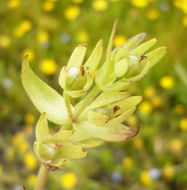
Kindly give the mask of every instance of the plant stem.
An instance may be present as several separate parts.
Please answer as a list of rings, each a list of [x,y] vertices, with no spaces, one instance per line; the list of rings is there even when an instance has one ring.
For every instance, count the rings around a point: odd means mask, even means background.
[[[49,171],[50,170],[46,170],[48,169],[46,168],[42,165],[41,164],[39,171],[37,178],[37,179],[34,190],[44,190],[44,189],[47,179]]]

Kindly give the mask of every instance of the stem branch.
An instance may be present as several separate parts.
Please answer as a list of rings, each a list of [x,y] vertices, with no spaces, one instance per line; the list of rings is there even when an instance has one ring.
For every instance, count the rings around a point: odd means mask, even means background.
[[[41,164],[39,171],[37,178],[37,179],[34,190],[44,190],[45,185],[47,180],[49,171],[46,169],[48,168],[46,168],[42,165]]]

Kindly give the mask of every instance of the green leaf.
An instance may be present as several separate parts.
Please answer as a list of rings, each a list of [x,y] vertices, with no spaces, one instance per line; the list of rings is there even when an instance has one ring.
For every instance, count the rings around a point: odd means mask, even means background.
[[[59,131],[50,137],[49,139],[52,140],[59,142],[66,143],[64,142],[68,141],[69,138],[73,135],[73,131],[71,130],[59,130]]]
[[[149,53],[148,52],[145,56],[147,57],[146,61],[149,62],[150,60],[150,67],[151,67],[159,61],[160,61],[161,58],[166,54],[167,48],[165,47],[160,47],[154,50]]]
[[[46,115],[44,112],[40,117],[39,121],[37,122],[36,129],[36,137],[37,145],[38,145],[43,142],[43,141],[48,139],[49,135],[49,131],[48,124],[46,117]],[[38,151],[38,146],[36,148]]]
[[[155,38],[150,40],[146,42],[144,42],[144,43],[140,45],[136,48],[129,53],[131,54],[139,57],[140,56],[142,55],[149,49],[157,42],[157,39]]]
[[[131,128],[128,127],[122,124],[116,124],[112,126],[108,125],[102,126],[97,126],[88,122],[83,122],[79,124],[74,124],[74,127],[75,131],[76,131],[83,134],[84,135],[88,135],[93,137],[98,138],[104,141],[115,142],[119,142],[124,140],[130,137],[135,136],[137,132],[135,129]]]
[[[126,111],[122,114],[117,117],[116,117],[108,122],[108,123],[105,124],[107,125],[115,125],[116,123],[116,125],[123,122],[124,121],[129,118],[136,109],[137,108],[134,107],[130,108],[130,109]]]
[[[129,93],[125,92],[120,92],[112,91],[110,92],[102,92],[93,102],[90,106],[89,109],[93,109],[107,105],[121,100],[128,97],[129,95]]]
[[[122,114],[128,110],[134,107],[141,102],[142,98],[141,96],[132,96],[130,97],[129,97],[120,101],[116,103],[111,104],[111,107],[118,106],[119,106],[120,110],[119,108],[115,113],[115,115],[119,115]]]
[[[46,118],[51,121],[57,124],[65,124],[69,123],[67,112],[65,107],[63,98],[53,89],[37,77],[30,67],[28,61],[28,57],[25,57],[22,64],[22,72],[21,77],[23,85],[28,95],[33,103],[39,111],[41,113],[46,113]]]
[[[102,55],[103,49],[103,41],[101,38],[97,44],[92,53],[89,57],[85,64],[85,68],[89,67],[88,68],[88,69],[90,72],[94,72],[98,65],[100,61]]]
[[[115,57],[115,61],[118,61],[126,55],[133,49],[137,47],[144,39],[146,37],[146,33],[141,33],[131,38],[127,41],[124,44],[120,49],[117,49],[118,52],[116,53]]]
[[[72,67],[75,67],[80,68],[81,65],[83,61],[86,51],[86,45],[84,44],[82,44],[78,46],[74,49],[73,53],[72,53],[67,65],[67,70]]]
[[[97,112],[90,110],[89,110],[87,114],[88,115],[87,118],[88,116],[88,121],[96,125],[103,125],[108,122],[109,118],[108,116],[102,113]]]
[[[62,157],[66,159],[77,159],[85,157],[87,154],[88,153],[83,151],[81,146],[77,145],[67,144],[64,145],[63,145],[60,152],[61,156]]]
[[[128,69],[128,67],[127,58],[125,58],[121,60],[115,64],[115,68],[114,66],[116,76],[120,78],[120,77],[124,76]]]

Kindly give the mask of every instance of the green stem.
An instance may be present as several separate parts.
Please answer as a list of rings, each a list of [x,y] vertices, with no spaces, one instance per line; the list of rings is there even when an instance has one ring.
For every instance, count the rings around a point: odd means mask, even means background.
[[[74,115],[75,119],[78,118],[78,117],[83,111],[93,100],[101,91],[97,86],[95,86],[82,101],[79,102],[75,107],[75,113]]]
[[[41,164],[39,171],[37,178],[37,179],[34,190],[44,190],[45,185],[48,177],[49,170],[46,169],[48,168],[46,168],[42,165]]]

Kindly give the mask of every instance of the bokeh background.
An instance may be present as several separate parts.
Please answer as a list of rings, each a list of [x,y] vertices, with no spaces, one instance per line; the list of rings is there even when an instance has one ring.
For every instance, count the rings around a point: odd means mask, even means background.
[[[56,190],[64,189],[81,190],[158,190],[187,190],[187,184],[187,77],[187,0],[181,0],[23,0],[0,0],[0,190],[20,190],[20,185],[25,186],[27,190],[33,189],[39,165],[34,155],[32,147],[34,140],[34,130],[39,114],[36,110],[27,96],[21,84],[20,77],[20,67],[23,56],[28,54],[32,67],[38,75],[55,89],[60,90],[57,82],[60,68],[67,63],[68,58],[76,45],[82,43],[88,43],[88,56],[99,39],[103,37],[106,48],[114,20],[118,17],[119,23],[114,43],[114,48],[139,32],[147,32],[147,41],[155,36],[158,40],[158,46],[164,45],[168,47],[168,53],[149,73],[147,77],[133,86],[130,90],[134,95],[142,95],[144,99],[135,114],[126,122],[131,126],[142,126],[139,135],[122,143],[108,143],[98,148],[90,150],[87,158],[80,160],[70,160],[64,166],[62,171],[51,172],[46,188]]]

